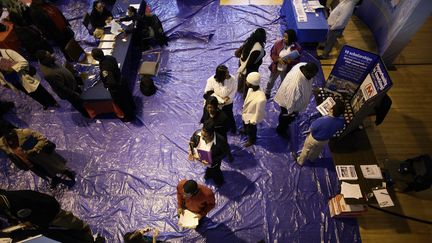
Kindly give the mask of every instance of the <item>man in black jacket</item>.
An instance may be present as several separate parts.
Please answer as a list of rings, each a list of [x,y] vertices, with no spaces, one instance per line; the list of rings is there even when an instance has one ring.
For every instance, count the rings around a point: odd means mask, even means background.
[[[100,75],[101,79],[104,83],[104,87],[108,89],[115,104],[117,104],[123,112],[124,116],[121,120],[127,122],[133,120],[135,113],[135,104],[131,93],[126,82],[122,81],[121,72],[118,66],[117,60],[112,56],[108,55],[104,55],[103,51],[98,48],[92,49],[92,56],[95,60],[99,61]]]
[[[15,221],[15,223],[29,223],[42,233],[61,242],[94,242],[94,238],[88,225],[83,221],[75,216],[70,212],[64,211],[60,206],[59,202],[52,196],[39,192],[28,190],[8,191],[4,190],[0,190],[0,211],[6,215],[10,221]]]
[[[204,179],[212,179],[219,188],[224,182],[222,172],[220,169],[221,163],[223,158],[228,155],[229,151],[229,147],[227,142],[225,138],[215,132],[215,126],[213,120],[209,119],[210,120],[205,121],[201,130],[197,130],[192,136],[189,143],[190,147],[188,159],[191,160],[198,160],[204,164],[209,166],[206,170]],[[211,164],[203,158],[200,158],[196,150],[210,151],[211,155]]]

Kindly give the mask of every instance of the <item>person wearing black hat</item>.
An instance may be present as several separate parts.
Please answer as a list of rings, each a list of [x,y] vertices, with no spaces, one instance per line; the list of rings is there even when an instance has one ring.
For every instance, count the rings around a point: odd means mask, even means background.
[[[109,55],[105,55],[101,49],[97,48],[94,48],[91,53],[92,57],[99,62],[100,76],[105,88],[107,88],[111,95],[113,102],[118,105],[124,114],[124,118],[120,118],[125,122],[132,121],[135,115],[135,104],[131,93],[126,82],[122,79],[120,70],[118,66],[118,63],[115,57]]]
[[[213,121],[215,126],[215,132],[221,135],[226,139],[227,143],[228,143],[227,133],[230,128],[230,126],[228,118],[226,115],[219,107],[218,99],[217,98],[213,96],[209,96],[206,101],[204,109],[202,119],[201,117],[200,123],[203,123],[209,119]],[[229,162],[233,161],[233,157],[230,150],[227,151],[229,151],[228,156]]]
[[[177,186],[178,211],[179,215],[184,213],[185,208],[186,209],[200,216],[200,218],[206,216],[208,212],[212,210],[215,206],[215,195],[211,189],[203,185],[199,184],[193,180],[187,180],[183,179],[185,180],[181,180]]]
[[[229,154],[229,147],[227,142],[225,138],[221,135],[215,132],[215,125],[213,120],[209,119],[210,120],[205,121],[201,130],[195,131],[190,140],[189,145],[190,149],[188,159],[191,160],[197,160],[208,166],[205,173],[205,180],[212,179],[219,188],[224,182],[222,171],[220,170],[222,159]],[[199,150],[204,151],[209,151],[211,157],[211,161],[207,161],[210,159],[200,158],[198,152]]]

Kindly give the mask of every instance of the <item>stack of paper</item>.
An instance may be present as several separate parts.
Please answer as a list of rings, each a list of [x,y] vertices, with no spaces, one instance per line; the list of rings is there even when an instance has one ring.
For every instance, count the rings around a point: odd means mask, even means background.
[[[341,187],[341,193],[344,197],[345,198],[353,198],[357,199],[362,198],[362,195],[359,184],[352,184],[344,182],[342,182]]]
[[[195,228],[198,226],[199,220],[199,215],[196,214],[186,209],[183,214],[180,214],[178,225],[185,228]]]
[[[336,170],[339,180],[356,180],[358,179],[354,165],[337,165],[336,168]]]
[[[113,34],[105,34],[105,36],[104,34],[100,40],[101,42],[104,41],[115,41],[115,37],[117,37]]]
[[[98,47],[98,48],[105,49],[112,49],[114,46],[114,42],[100,42],[99,46]]]
[[[115,35],[117,35],[121,33],[120,30],[121,28],[120,23],[119,25],[116,21],[112,21],[110,22],[111,28],[110,32]]]
[[[373,165],[360,165],[361,170],[364,177],[364,178],[369,179],[383,179],[381,171],[377,164]]]
[[[347,204],[344,199],[344,195],[338,194],[337,195],[329,200],[328,204],[331,217],[349,217],[358,216],[367,211],[367,206],[363,204],[353,205]]]
[[[373,191],[374,195],[377,200],[378,203],[380,207],[389,207],[394,206],[394,204],[387,190],[388,189],[378,189],[380,190],[375,190]]]

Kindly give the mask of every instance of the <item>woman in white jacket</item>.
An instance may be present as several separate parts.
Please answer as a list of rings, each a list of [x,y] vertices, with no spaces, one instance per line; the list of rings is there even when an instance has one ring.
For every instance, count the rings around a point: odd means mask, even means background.
[[[233,113],[233,102],[237,88],[237,84],[235,80],[234,76],[230,75],[228,68],[224,65],[219,65],[216,69],[215,75],[207,79],[205,90],[204,98],[207,100],[209,96],[214,96],[218,99],[219,107],[224,112],[228,119],[229,129],[232,133],[236,133],[236,124]]]
[[[58,106],[56,101],[51,94],[46,91],[46,90],[40,83],[39,77],[37,77],[35,68],[30,68],[29,63],[18,53],[13,50],[9,49],[0,49],[0,84],[15,91],[19,90],[28,95],[42,105],[44,109],[51,107]]]

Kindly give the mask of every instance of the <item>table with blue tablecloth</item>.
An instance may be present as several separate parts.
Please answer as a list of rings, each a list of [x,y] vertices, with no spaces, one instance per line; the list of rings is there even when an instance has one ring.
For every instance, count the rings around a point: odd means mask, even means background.
[[[328,26],[323,7],[322,9],[315,9],[315,13],[306,12],[307,20],[306,22],[299,22],[298,20],[296,11],[294,7],[294,0],[285,0],[282,6],[280,11],[281,17],[285,19],[286,24],[286,28],[293,29],[296,31],[297,37],[299,43],[316,43],[324,41],[326,37],[328,30]],[[304,6],[308,1],[306,0],[302,0]]]

